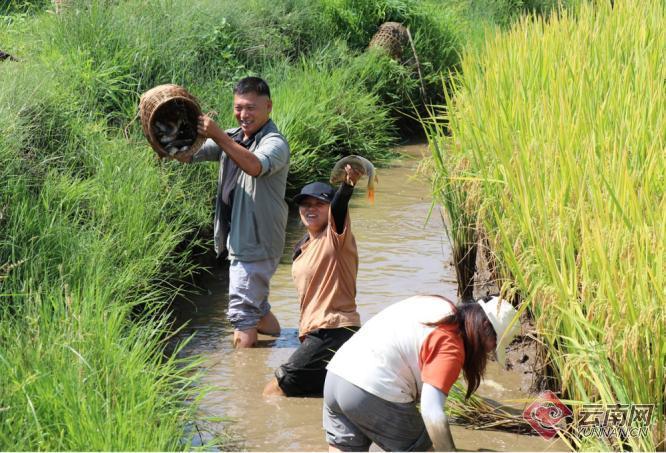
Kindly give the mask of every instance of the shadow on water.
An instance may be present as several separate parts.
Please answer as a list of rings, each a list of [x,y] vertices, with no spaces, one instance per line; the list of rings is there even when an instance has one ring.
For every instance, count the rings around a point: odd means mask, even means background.
[[[291,277],[291,258],[293,246],[304,234],[296,212],[290,212],[285,250],[280,264],[271,284],[270,304],[282,327],[281,335],[277,338],[260,336],[261,348],[234,351],[231,344],[232,328],[226,320],[228,282],[226,265],[215,267],[199,282],[202,292],[174,305],[177,325],[186,324],[179,336],[185,338],[193,334],[193,338],[181,352],[185,355],[198,354],[205,358],[207,371],[202,384],[213,388],[201,404],[202,416],[232,419],[232,423],[222,421],[209,427],[214,430],[229,428],[243,438],[242,449],[253,451],[319,451],[327,449],[321,424],[322,400],[317,398],[284,398],[264,399],[261,395],[264,385],[272,378],[275,368],[288,359],[298,344],[299,310],[296,293]],[[425,223],[431,202],[428,182],[415,173],[420,158],[428,149],[423,145],[413,145],[400,148],[404,157],[391,167],[378,170],[379,180],[375,204],[369,205],[365,197],[364,178],[360,182],[350,205],[352,228],[357,241],[360,262],[357,284],[357,302],[363,322],[392,303],[414,294],[439,294],[456,299],[455,272],[450,264],[451,252],[439,215]],[[563,445],[550,443],[533,436],[524,436],[494,431],[477,431],[454,426],[453,432],[458,448],[473,451],[487,451],[564,449]],[[526,399],[526,395],[516,390],[519,377],[498,369],[494,363],[489,366],[488,379],[480,386],[480,394],[497,400]]]

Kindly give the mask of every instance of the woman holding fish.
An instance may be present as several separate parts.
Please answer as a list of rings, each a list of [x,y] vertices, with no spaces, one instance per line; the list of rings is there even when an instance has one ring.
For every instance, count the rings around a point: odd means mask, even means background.
[[[332,175],[340,180],[341,184],[337,191],[327,183],[317,182],[306,185],[294,199],[299,207],[300,218],[307,231],[306,235],[295,245],[292,275],[297,288],[301,315],[299,329],[300,346],[287,361],[276,370],[274,379],[267,384],[263,395],[300,396],[318,396],[322,394],[327,365],[336,350],[349,339],[360,326],[360,317],[356,308],[356,280],[358,268],[358,254],[348,212],[348,204],[358,179],[368,171],[360,167],[355,168],[347,161]],[[345,176],[337,174],[338,170]]]

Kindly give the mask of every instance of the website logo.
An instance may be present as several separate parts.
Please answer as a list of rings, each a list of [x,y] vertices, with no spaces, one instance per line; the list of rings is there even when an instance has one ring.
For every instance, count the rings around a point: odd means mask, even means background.
[[[559,430],[563,429],[566,425],[566,418],[572,416],[571,410],[565,405],[560,400],[552,391],[545,391],[540,393],[537,399],[524,409],[523,413],[523,417],[528,424],[544,439],[549,440],[556,436]]]

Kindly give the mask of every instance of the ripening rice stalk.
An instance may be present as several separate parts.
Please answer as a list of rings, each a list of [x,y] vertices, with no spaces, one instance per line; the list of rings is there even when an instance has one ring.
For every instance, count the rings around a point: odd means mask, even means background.
[[[431,141],[433,169],[425,170],[431,176],[435,201],[440,203],[442,208],[440,212],[446,232],[452,247],[452,260],[455,271],[458,288],[457,293],[460,300],[468,301],[473,299],[474,279],[477,250],[477,208],[479,200],[469,181],[465,180],[465,176],[453,177],[452,172],[461,175],[467,170],[468,162],[463,159],[456,163],[449,158],[445,146],[436,141]],[[442,123],[435,122],[423,122],[430,135],[441,136],[445,134]],[[456,167],[451,170],[452,165]]]
[[[482,429],[486,430],[491,429],[506,431],[521,434],[534,434],[533,429],[522,416],[522,412],[514,408],[506,407],[491,400],[488,400],[474,393],[467,401],[464,398],[466,390],[459,381],[453,387],[448,395],[447,406],[447,412],[451,416],[454,423],[460,423],[478,429]]]
[[[489,39],[483,50],[464,56],[462,75],[457,81],[452,108],[433,121],[449,123],[450,137],[431,127],[430,144],[447,150],[448,170],[440,170],[440,176],[457,191],[472,191],[480,201],[477,207],[460,201],[456,208],[480,213],[477,223],[484,228],[504,274],[511,277],[503,289],[518,292],[534,314],[538,333],[546,344],[565,398],[572,400],[575,413],[583,402],[655,404],[651,436],[608,440],[612,447],[646,451],[664,447],[664,415],[666,352],[666,196],[666,68],[661,61],[666,50],[666,6],[663,2],[601,1],[580,6],[575,18],[564,12],[546,21],[526,18],[508,33]],[[591,446],[577,438],[583,448]],[[604,448],[597,442],[590,448]]]

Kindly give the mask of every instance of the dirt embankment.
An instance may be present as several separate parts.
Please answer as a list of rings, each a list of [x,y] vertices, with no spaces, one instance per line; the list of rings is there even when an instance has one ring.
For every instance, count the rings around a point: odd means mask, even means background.
[[[555,383],[545,363],[544,352],[539,348],[535,335],[535,329],[533,321],[528,313],[522,313],[521,318],[521,335],[514,340],[509,346],[506,357],[506,363],[507,369],[520,374],[520,390],[527,393],[536,394],[546,389],[555,390]],[[492,261],[490,253],[486,245],[479,241],[476,259],[476,271],[474,275],[474,300],[487,296],[498,295],[500,291],[497,281],[496,273],[492,267]]]

